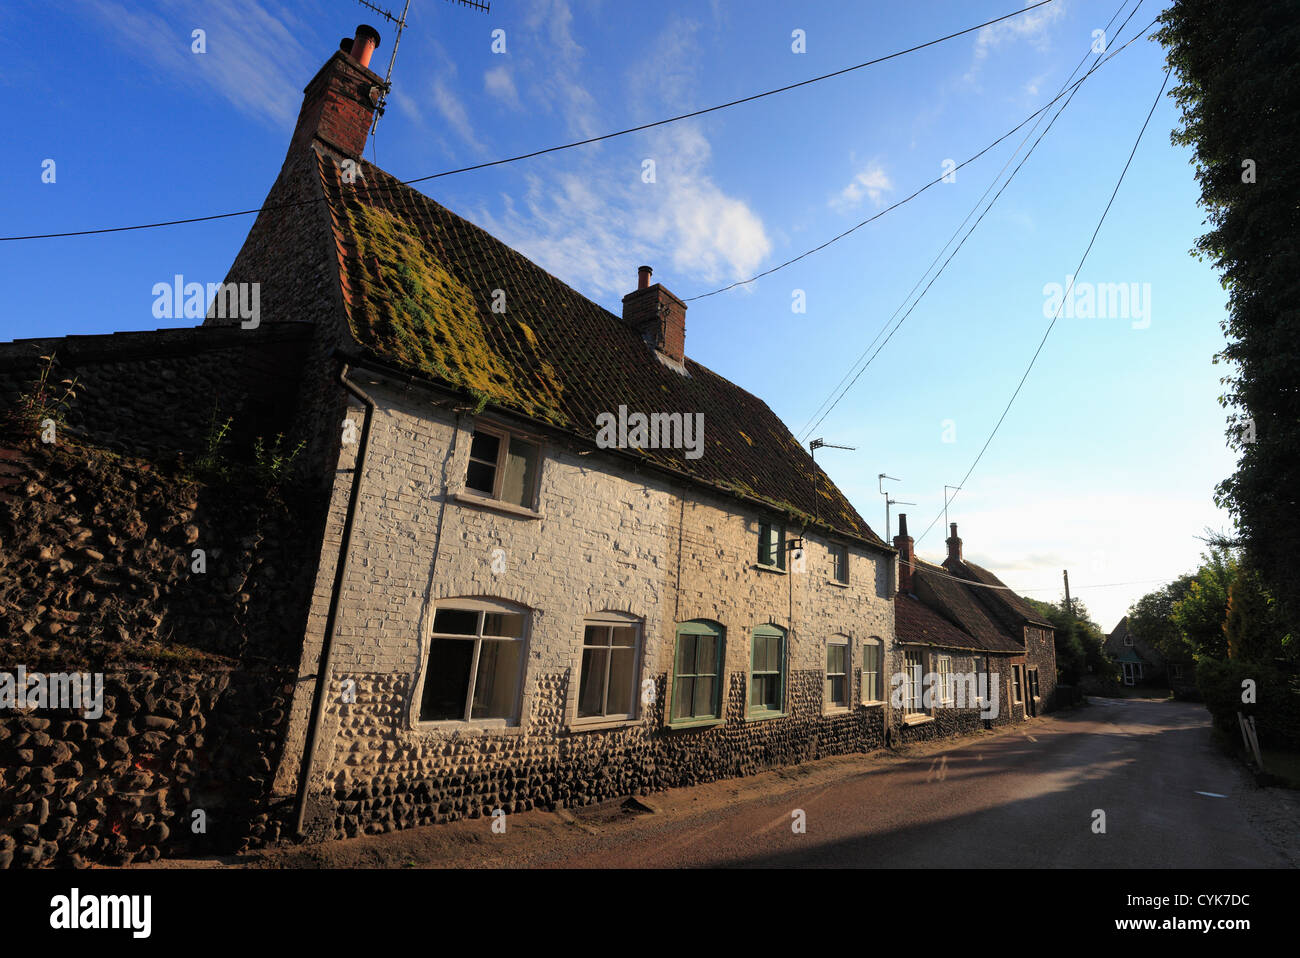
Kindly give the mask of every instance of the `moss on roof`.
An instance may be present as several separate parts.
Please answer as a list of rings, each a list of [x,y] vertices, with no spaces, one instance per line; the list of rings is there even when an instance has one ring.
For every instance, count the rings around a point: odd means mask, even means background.
[[[352,330],[358,341],[380,354],[492,402],[558,425],[568,424],[560,404],[563,386],[550,363],[536,353],[537,338],[531,327],[504,314],[492,317],[492,322],[513,323],[520,333],[519,341],[533,347],[533,375],[528,392],[521,390],[519,378],[487,339],[482,305],[465,285],[432,256],[423,237],[410,225],[384,209],[359,204],[346,207],[363,271],[359,271],[363,294],[350,312]]]

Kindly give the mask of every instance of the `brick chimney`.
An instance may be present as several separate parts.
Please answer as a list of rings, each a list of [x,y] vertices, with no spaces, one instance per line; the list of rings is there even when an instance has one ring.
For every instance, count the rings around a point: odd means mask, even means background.
[[[950,536],[946,541],[948,549],[948,561],[960,563],[962,560],[962,541],[957,534],[957,523],[950,523]]]
[[[909,594],[913,592],[914,554],[914,539],[907,534],[907,518],[905,514],[899,514],[899,531],[892,542],[899,553],[898,558],[899,566],[898,593]]]
[[[652,269],[648,266],[640,266],[638,288],[623,298],[623,320],[640,334],[646,342],[667,358],[679,365],[684,362],[684,319],[687,305],[660,284],[650,284]]]
[[[358,157],[362,154],[366,140],[383,87],[383,80],[368,68],[371,57],[380,40],[380,35],[373,27],[363,24],[357,27],[355,39],[341,41],[339,52],[335,52],[306,87],[303,103],[290,147],[291,153],[311,143],[312,137],[318,137],[329,147],[344,155]]]

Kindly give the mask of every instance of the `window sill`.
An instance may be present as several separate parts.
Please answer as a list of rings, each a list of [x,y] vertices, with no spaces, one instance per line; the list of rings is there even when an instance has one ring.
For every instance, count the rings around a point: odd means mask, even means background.
[[[913,713],[904,716],[903,723],[906,725],[919,725],[929,723],[935,721],[932,715]]]
[[[752,568],[759,571],[782,575],[787,575],[787,570],[777,566],[760,563],[753,563]]]
[[[849,589],[849,584],[850,583],[832,579],[827,579],[825,583],[836,588]]]
[[[636,726],[640,724],[640,720],[635,718],[617,719],[594,719],[579,719],[569,722],[567,726],[568,730],[573,733],[623,728]]]
[[[873,700],[859,703],[860,707],[867,708],[882,708],[886,703],[882,700]]]
[[[499,500],[479,496],[463,492],[457,492],[452,496],[455,501],[462,504],[491,510],[528,519],[541,519],[542,515],[537,511]]]
[[[838,715],[847,714],[851,711],[850,707],[846,705],[847,706],[824,706],[822,712],[823,715]]]
[[[756,722],[789,717],[789,713],[782,711],[762,711],[760,712],[751,712],[746,714],[745,719],[746,722]]]
[[[703,718],[705,719],[669,721],[666,725],[667,730],[683,730],[715,727],[725,724],[725,719],[721,718]]]
[[[468,722],[457,720],[441,720],[437,721],[414,721],[412,728],[417,733],[433,734],[439,737],[476,737],[488,735],[522,735],[525,728],[520,724],[510,724],[505,720],[476,720]]]

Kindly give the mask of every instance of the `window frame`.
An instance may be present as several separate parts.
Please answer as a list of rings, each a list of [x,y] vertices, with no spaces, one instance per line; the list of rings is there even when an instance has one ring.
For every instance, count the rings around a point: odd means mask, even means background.
[[[934,703],[936,707],[949,708],[953,707],[955,700],[952,693],[953,689],[952,680],[953,673],[952,658],[951,654],[943,653],[933,655],[932,670],[936,677]]]
[[[1026,667],[1026,690],[1027,700],[1041,698],[1040,687],[1040,675],[1038,666]]]
[[[785,629],[773,623],[765,623],[754,627],[750,633],[750,651],[748,677],[746,688],[746,717],[753,719],[780,717],[785,715],[788,666],[788,634]],[[753,685],[756,674],[776,676],[777,687],[775,708],[753,705]],[[755,660],[756,642],[759,638],[770,639],[777,638],[778,646],[777,658],[778,670],[765,670],[761,673],[757,673],[754,667]]]
[[[850,584],[849,557],[849,548],[846,544],[832,542],[827,545],[831,556],[831,571],[830,580],[833,584],[846,586]]]
[[[435,603],[424,645],[424,652],[412,701],[414,727],[426,729],[449,728],[509,728],[520,727],[533,611],[525,606],[499,598],[462,596],[442,598]],[[473,650],[469,667],[464,709],[461,718],[423,718],[425,690],[433,660],[433,645],[434,641],[473,641]],[[474,718],[472,714],[483,642],[485,638],[491,642],[519,642],[518,672],[512,697],[513,706],[510,715]],[[445,610],[476,613],[476,634],[441,633],[434,630],[438,612]],[[519,637],[483,636],[486,617],[489,613],[519,615],[522,620]]]
[[[539,438],[530,434],[493,423],[476,422],[469,427],[470,439],[463,489],[464,494],[485,501],[503,504],[512,508],[536,511],[543,459],[543,443]],[[512,440],[517,440],[533,447],[536,453],[533,481],[527,492],[526,502],[522,504],[502,499],[502,487],[504,482],[506,462]],[[493,477],[493,489],[490,495],[479,489],[469,486],[469,471],[473,463],[486,464],[486,460],[473,458],[473,439],[478,432],[498,438],[498,448]]]
[[[1011,705],[1024,704],[1024,689],[1023,664],[1012,663],[1012,679],[1010,691],[1012,697],[1011,700]]]
[[[786,554],[787,531],[785,522],[760,519],[758,523],[758,550],[755,564],[762,568],[779,570],[783,572],[787,571]],[[775,562],[763,561],[769,546],[774,546]],[[777,542],[769,543],[773,531],[777,532]]]
[[[901,710],[905,722],[932,717],[933,705],[927,709],[924,704],[925,685],[924,678],[929,668],[929,651],[918,647],[905,647],[903,651],[904,668],[903,668],[905,692],[903,706]],[[914,656],[917,660],[916,669],[920,675],[913,675],[910,659]]]
[[[872,636],[862,641],[861,683],[859,704],[866,706],[882,705],[885,703],[883,686],[884,670],[884,643],[882,637]],[[876,669],[870,672],[865,668],[868,663],[866,650],[870,647],[876,649]],[[876,694],[868,699],[868,675],[875,675],[874,687],[870,690]]]
[[[665,724],[671,728],[682,728],[695,726],[719,724],[725,720],[723,690],[725,675],[726,628],[713,620],[695,619],[679,622],[675,629],[670,691],[670,699],[665,715]],[[682,675],[678,670],[682,635],[712,635],[716,640],[717,653],[716,660],[716,673],[685,673],[694,679],[704,675],[712,675],[715,680],[711,714],[704,716],[691,715],[679,718],[675,716]],[[692,709],[695,696],[692,692]]]
[[[823,690],[823,713],[848,711],[851,705],[851,689],[850,684],[852,672],[851,653],[852,643],[849,636],[839,633],[827,637],[825,645],[826,655]],[[829,660],[830,650],[833,646],[844,648],[844,673],[831,673]],[[843,701],[839,704],[831,699],[832,675],[842,677],[844,685]]]
[[[641,718],[640,697],[638,693],[645,633],[643,618],[611,609],[584,615],[581,622],[582,633],[576,655],[576,665],[573,672],[577,680],[572,691],[572,702],[569,715],[569,725],[575,728],[635,723]],[[589,648],[615,648],[612,644],[604,646],[587,646],[586,631],[589,626],[610,630],[617,628],[633,628],[636,635],[631,650],[632,660],[630,698],[631,712],[624,714],[580,715],[584,653]],[[610,688],[609,679],[613,661],[613,654],[606,654],[603,703],[607,710]]]

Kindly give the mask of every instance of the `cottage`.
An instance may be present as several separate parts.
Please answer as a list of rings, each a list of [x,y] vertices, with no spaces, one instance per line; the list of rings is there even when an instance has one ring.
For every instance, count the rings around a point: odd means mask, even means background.
[[[298,664],[287,707],[262,703],[281,745],[267,761],[271,804],[291,805],[294,831],[317,839],[602,800],[1021,720],[1050,707],[1055,681],[1052,630],[988,571],[963,560],[955,526],[941,567],[916,559],[904,516],[893,545],[883,542],[763,401],[686,355],[686,304],[643,267],[615,315],[482,230],[361,157],[383,83],[368,64],[380,36],[363,25],[310,81],[283,165],[221,288],[256,291],[256,320],[214,304],[201,328],[22,342],[0,351],[0,383],[8,392],[33,359],[53,349],[91,385],[78,428],[144,454],[190,450],[205,428],[197,404],[178,404],[171,418],[151,414],[184,386],[219,398],[246,439],[283,431],[301,448],[302,502],[320,507],[302,530],[310,584],[284,593],[272,632]]]
[[[909,677],[897,729],[904,741],[1020,721],[1052,708],[1056,683],[1054,629],[994,575],[964,558],[956,523],[951,524],[947,556],[940,566],[916,558],[913,539],[907,534],[907,515],[900,515],[899,534],[894,540],[899,556],[899,587],[895,599],[897,644],[903,655],[903,670]],[[915,693],[917,675],[930,673],[943,677],[963,673],[981,678],[992,701],[960,702],[948,691],[930,708]]]

